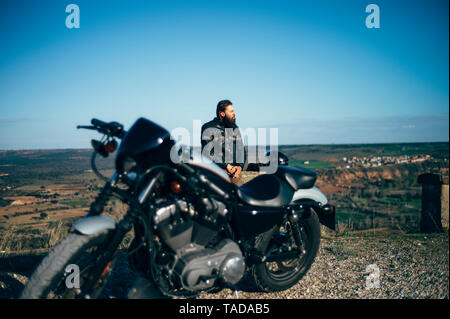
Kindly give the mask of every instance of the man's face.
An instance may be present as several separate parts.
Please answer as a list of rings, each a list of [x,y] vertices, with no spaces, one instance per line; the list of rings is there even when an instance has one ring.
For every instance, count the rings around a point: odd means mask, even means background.
[[[225,108],[225,112],[221,112],[220,115],[224,118],[229,119],[227,120],[235,125],[236,117],[233,105],[231,104]]]

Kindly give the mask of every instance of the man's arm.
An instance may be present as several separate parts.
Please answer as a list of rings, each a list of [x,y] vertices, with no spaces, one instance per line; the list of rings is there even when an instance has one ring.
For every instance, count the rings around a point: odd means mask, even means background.
[[[236,135],[236,145],[235,149],[237,154],[236,155],[236,161],[235,165],[240,167],[242,171],[244,167],[245,162],[247,157],[246,150],[243,143],[242,137],[240,133],[240,129],[238,127],[236,131],[235,129]]]
[[[206,130],[211,128],[214,129],[219,130],[213,125],[211,125],[211,121],[203,125],[201,129],[201,137],[202,153],[203,155],[203,150],[205,146],[209,143],[215,139],[214,135],[212,134],[208,135],[207,133],[204,137],[203,135]],[[211,156],[210,152],[206,152],[204,155],[212,160],[223,170],[227,170],[227,164],[223,162],[217,162],[213,160],[215,159]],[[214,148],[211,149],[214,150]]]

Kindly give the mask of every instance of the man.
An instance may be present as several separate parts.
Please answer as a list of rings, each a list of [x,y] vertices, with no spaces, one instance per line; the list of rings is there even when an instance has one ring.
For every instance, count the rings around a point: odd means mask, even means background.
[[[236,179],[240,177],[244,165],[245,157],[245,151],[239,129],[236,123],[236,115],[231,101],[227,100],[223,100],[218,102],[216,110],[216,117],[211,121],[202,125],[202,139],[201,141],[203,154],[211,158],[217,164],[226,171],[229,176]]]

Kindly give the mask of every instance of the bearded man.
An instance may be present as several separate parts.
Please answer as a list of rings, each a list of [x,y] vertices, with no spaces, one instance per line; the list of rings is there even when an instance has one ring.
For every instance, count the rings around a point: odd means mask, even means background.
[[[232,178],[239,178],[245,162],[245,150],[239,128],[236,124],[236,114],[231,100],[222,100],[218,102],[216,109],[216,117],[203,125],[201,130],[202,134],[202,139],[201,141],[203,154],[209,157]]]

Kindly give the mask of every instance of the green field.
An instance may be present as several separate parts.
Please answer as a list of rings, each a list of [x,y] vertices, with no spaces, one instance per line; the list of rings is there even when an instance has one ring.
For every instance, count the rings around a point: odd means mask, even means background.
[[[311,160],[310,159],[309,164],[305,164],[305,161],[309,160],[298,160],[294,159],[293,160],[289,160],[289,165],[291,166],[295,166],[309,169],[313,170],[322,169],[326,169],[328,168],[335,167],[335,163],[327,161]]]
[[[73,207],[84,206],[88,206],[89,202],[90,201],[79,200],[75,200],[73,201],[61,201],[60,203],[64,205],[67,205]]]
[[[279,150],[289,157],[289,165],[314,170],[318,175],[317,187],[336,186],[327,188],[329,202],[337,206],[336,221],[340,230],[355,230],[385,227],[400,228],[408,231],[417,229],[421,208],[421,187],[417,182],[418,175],[424,172],[440,172],[448,177],[448,143],[371,144],[349,145],[288,145],[280,146]],[[90,166],[90,150],[74,150],[53,150],[11,151],[0,152],[0,224],[2,229],[29,227],[34,229],[26,235],[38,235],[36,229],[44,229],[53,216],[69,216],[63,219],[65,224],[70,225],[78,210],[82,213],[93,201],[104,182],[96,177]],[[349,169],[339,169],[343,157],[358,156],[409,155],[430,154],[434,160],[414,164],[385,166],[374,168],[357,167]],[[113,157],[100,160],[100,168],[108,177],[112,172],[114,165]],[[13,199],[22,196],[35,196],[34,203],[27,203],[23,206],[10,206]],[[125,206],[113,199],[107,209],[111,212],[125,212]],[[47,189],[58,189],[58,185],[74,185],[73,191],[51,194]],[[27,243],[21,241],[21,247],[37,246],[38,241]],[[41,213],[47,213],[50,218],[39,218]],[[2,236],[7,233],[0,233],[0,249]]]

